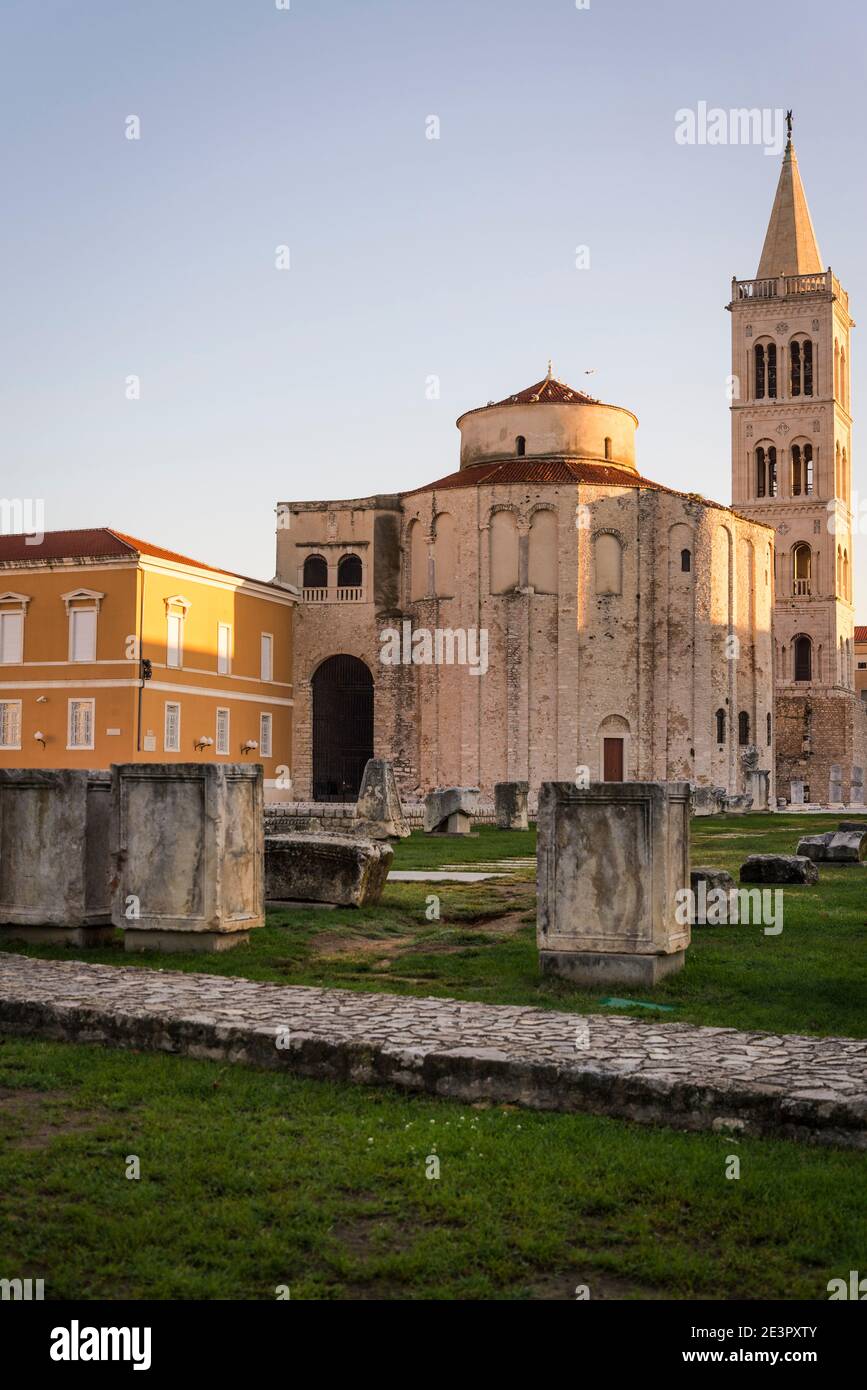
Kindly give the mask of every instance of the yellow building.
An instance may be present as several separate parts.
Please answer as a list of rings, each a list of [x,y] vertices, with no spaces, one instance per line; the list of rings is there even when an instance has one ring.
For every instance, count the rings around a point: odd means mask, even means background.
[[[294,589],[221,571],[107,528],[0,536],[0,767],[101,768],[124,761],[261,761],[267,787],[286,786],[292,764],[292,638]]]

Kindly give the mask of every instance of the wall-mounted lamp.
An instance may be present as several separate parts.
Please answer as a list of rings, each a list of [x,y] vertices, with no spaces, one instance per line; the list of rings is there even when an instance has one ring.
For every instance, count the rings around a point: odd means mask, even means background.
[[[200,751],[213,745],[214,739],[208,736],[201,736],[195,744],[196,751]]]
[[[247,740],[241,747],[242,753],[254,751],[257,749],[258,745],[255,740]]]
[[[46,740],[45,736],[43,732],[37,730],[34,734],[34,740],[40,743],[44,750],[46,745]]]
[[[45,703],[48,701],[48,697],[42,695],[36,698],[36,703]]]

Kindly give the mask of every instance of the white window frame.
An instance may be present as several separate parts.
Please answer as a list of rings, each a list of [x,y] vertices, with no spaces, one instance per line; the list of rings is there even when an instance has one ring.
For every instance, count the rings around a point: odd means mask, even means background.
[[[70,606],[68,610],[68,662],[77,664],[92,663],[96,661],[98,633],[98,607],[94,605],[87,606],[81,605],[76,607]],[[92,653],[82,657],[75,657],[75,637],[76,617],[82,614],[92,615],[93,623],[93,632]]]
[[[5,619],[16,618],[19,623],[19,639],[17,645],[17,654],[7,660],[3,660],[3,635],[0,631],[0,664],[10,665],[21,664],[23,660],[25,612],[24,606],[20,608],[0,609],[0,625],[2,625]]]
[[[272,633],[262,632],[260,636],[260,679],[264,682],[271,682],[274,678],[274,638]],[[264,674],[266,670],[265,653],[267,644],[268,654],[268,675]]]
[[[217,664],[217,673],[227,675],[231,673],[232,655],[232,625],[227,623],[218,623]],[[221,640],[224,633],[226,634],[225,641],[225,653],[221,653]]]
[[[22,700],[0,700],[0,749],[9,750],[21,750],[22,718]],[[6,718],[5,711],[7,707],[17,712],[13,717],[17,722],[17,742],[5,742],[4,737],[4,727]]]
[[[260,726],[259,749],[261,756],[269,758],[273,756],[273,715],[269,712],[260,712]]]
[[[231,730],[230,713],[230,708],[217,706],[215,714],[215,752],[219,755],[228,755],[230,751]],[[221,746],[223,742],[220,737],[220,718],[221,714],[225,714],[225,746]]]
[[[67,751],[92,751],[95,746],[95,698],[68,698],[67,733]],[[90,706],[91,726],[90,731],[91,735],[89,743],[72,743],[73,733],[74,707],[79,706]]]
[[[166,701],[164,707],[164,752],[172,752],[179,753],[181,749],[181,705],[179,701]],[[169,711],[176,711],[176,737],[173,746],[169,741]]]

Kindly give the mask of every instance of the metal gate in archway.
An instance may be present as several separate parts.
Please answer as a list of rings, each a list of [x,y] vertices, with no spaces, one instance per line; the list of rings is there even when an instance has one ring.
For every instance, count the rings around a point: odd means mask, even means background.
[[[373,755],[373,679],[366,665],[356,657],[341,654],[329,658],[318,667],[312,679],[313,713],[313,799],[317,801],[335,801],[356,800],[366,763]]]

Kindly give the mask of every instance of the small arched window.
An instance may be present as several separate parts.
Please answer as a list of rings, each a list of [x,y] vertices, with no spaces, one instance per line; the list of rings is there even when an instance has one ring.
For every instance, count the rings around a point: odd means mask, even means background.
[[[610,437],[605,437],[604,444],[604,456],[606,460],[610,460],[612,457],[612,441]]]
[[[812,675],[812,644],[810,638],[804,634],[795,638],[794,647],[794,681],[799,682],[810,682]]]
[[[691,553],[689,549],[683,549],[681,552],[681,571],[687,573],[691,571]]]
[[[813,345],[810,339],[793,339],[790,344],[790,393],[792,397],[805,396],[813,396]]]
[[[798,596],[808,596],[811,591],[811,576],[812,558],[811,547],[805,542],[795,546],[793,550],[793,595]]]
[[[749,744],[750,740],[750,720],[749,713],[745,711],[740,711],[738,718],[738,738],[740,746],[745,746]]]
[[[526,441],[525,436],[517,436],[515,441],[516,455],[520,457],[525,456],[526,448]]]
[[[791,450],[791,492],[793,496],[806,495],[813,495],[813,451],[811,443],[802,444],[794,443]]]
[[[339,588],[360,588],[362,584],[362,563],[359,555],[349,554],[341,557],[338,563],[337,580]]]
[[[716,727],[716,740],[718,744],[724,744],[726,739],[726,717],[725,710],[721,708],[717,710],[715,717]]]
[[[768,398],[775,399],[777,395],[777,351],[776,344],[772,343],[765,344],[757,343],[754,348],[755,396],[758,399]]]
[[[328,568],[326,560],[320,555],[312,555],[305,559],[303,569],[303,589],[316,589],[327,590],[328,582]]]
[[[767,746],[770,747],[772,743],[772,717],[769,711],[766,717],[767,741]]]
[[[777,451],[775,446],[771,445],[766,446],[760,445],[755,449],[756,471],[756,497],[776,497],[778,492],[777,471]]]

